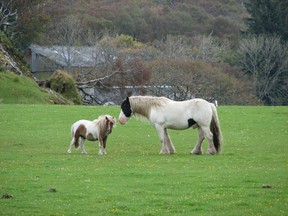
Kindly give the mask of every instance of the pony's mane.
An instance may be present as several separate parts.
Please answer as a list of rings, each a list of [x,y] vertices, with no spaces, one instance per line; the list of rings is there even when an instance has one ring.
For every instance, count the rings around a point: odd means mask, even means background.
[[[105,128],[106,125],[105,122],[107,116],[108,120],[112,122],[115,127],[116,123],[116,122],[114,117],[110,115],[102,115],[97,118],[98,119],[93,120],[93,122],[94,124],[99,126],[101,128]]]
[[[129,97],[130,104],[134,114],[135,115],[138,117],[139,115],[143,117],[149,118],[151,108],[158,108],[166,104],[169,100],[168,98],[162,97],[144,96],[133,96]]]

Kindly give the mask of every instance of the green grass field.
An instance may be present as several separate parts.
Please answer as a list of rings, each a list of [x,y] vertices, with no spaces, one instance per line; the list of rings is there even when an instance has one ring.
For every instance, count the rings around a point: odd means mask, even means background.
[[[288,215],[288,107],[243,107],[223,106],[218,109],[224,140],[223,152],[216,156],[200,155],[202,156],[189,155],[197,140],[197,131],[192,129],[183,131],[169,131],[177,152],[173,155],[159,155],[160,145],[156,132],[148,123],[132,119],[124,126],[118,124],[108,139],[107,156],[98,156],[98,142],[85,142],[88,155],[82,156],[80,150],[74,150],[70,156],[67,152],[70,140],[70,125],[78,119],[95,119],[101,114],[108,113],[118,117],[119,107],[31,105],[2,105],[0,111],[0,196],[7,193],[14,196],[9,199],[0,199],[0,215]],[[50,188],[55,188],[57,192],[51,192]],[[203,148],[207,150],[207,141]],[[268,184],[272,188],[265,188]]]

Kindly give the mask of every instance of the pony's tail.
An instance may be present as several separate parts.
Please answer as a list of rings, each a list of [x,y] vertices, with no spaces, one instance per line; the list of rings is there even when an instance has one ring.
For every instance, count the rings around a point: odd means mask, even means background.
[[[214,146],[218,154],[221,150],[222,146],[222,134],[220,126],[220,123],[218,117],[217,110],[214,104],[211,104],[212,110],[212,119],[210,125],[210,129],[213,134],[213,140]]]

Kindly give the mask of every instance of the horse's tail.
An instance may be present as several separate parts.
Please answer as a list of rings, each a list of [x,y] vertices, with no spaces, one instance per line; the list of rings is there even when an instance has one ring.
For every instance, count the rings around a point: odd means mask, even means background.
[[[210,125],[210,129],[213,134],[213,140],[214,146],[218,154],[221,150],[222,144],[222,134],[220,126],[220,123],[218,117],[217,110],[214,104],[211,103],[212,111],[212,119]]]

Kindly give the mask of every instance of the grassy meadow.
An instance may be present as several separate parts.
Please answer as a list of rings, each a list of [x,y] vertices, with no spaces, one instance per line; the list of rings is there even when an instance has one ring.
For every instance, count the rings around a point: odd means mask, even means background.
[[[109,137],[106,156],[98,156],[98,142],[85,142],[88,155],[82,156],[80,151],[73,149],[72,155],[67,153],[70,140],[70,125],[78,119],[93,119],[102,114],[108,113],[118,117],[120,107],[37,105],[9,105],[1,104],[0,112],[0,195],[9,194],[14,197],[7,199],[0,199],[0,215],[226,215],[288,215],[288,107],[262,107],[219,106],[218,111],[224,139],[223,153],[216,156],[200,155],[202,156],[189,155],[197,140],[197,131],[192,129],[181,131],[169,131],[177,153],[173,155],[159,155],[160,143],[155,130],[147,123],[132,118],[125,127],[118,124]],[[204,149],[208,148],[205,140]]]

